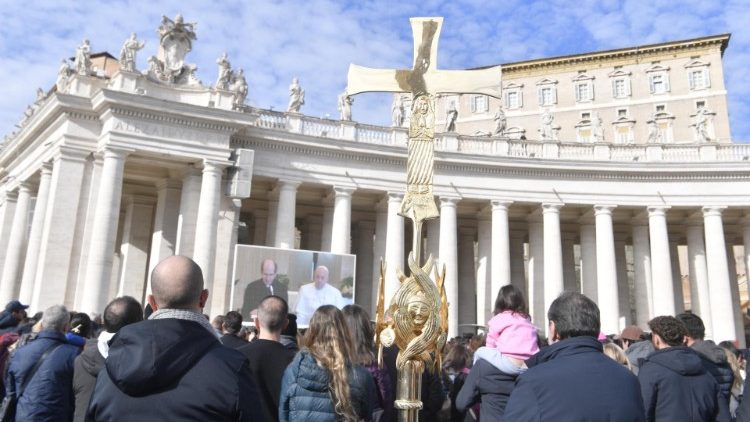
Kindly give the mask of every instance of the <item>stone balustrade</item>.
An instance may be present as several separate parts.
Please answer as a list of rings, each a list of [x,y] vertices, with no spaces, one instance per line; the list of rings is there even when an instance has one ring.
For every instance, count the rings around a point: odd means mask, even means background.
[[[750,144],[713,143],[709,144],[645,144],[582,143],[543,141],[525,141],[499,137],[458,135],[454,133],[437,133],[436,138],[436,151],[476,155],[519,158],[580,161],[641,162],[685,162],[716,161],[733,162],[750,160]],[[408,128],[383,127],[352,122],[318,118],[298,114],[254,109],[258,116],[255,125],[262,128],[286,130],[292,133],[370,144],[401,147],[405,148],[408,135]]]

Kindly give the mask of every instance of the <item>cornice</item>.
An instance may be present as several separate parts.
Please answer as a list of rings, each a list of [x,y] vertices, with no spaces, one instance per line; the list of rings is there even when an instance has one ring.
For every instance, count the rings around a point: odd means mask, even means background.
[[[109,110],[114,116],[120,116],[164,123],[187,127],[224,132],[232,132],[235,130],[232,126],[185,118],[180,118],[172,115],[155,113],[141,110],[136,110],[113,105]]]

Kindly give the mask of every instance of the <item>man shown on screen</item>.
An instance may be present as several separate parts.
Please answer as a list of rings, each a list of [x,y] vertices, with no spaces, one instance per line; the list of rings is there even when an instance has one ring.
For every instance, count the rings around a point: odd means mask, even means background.
[[[343,299],[340,291],[336,288],[328,284],[329,270],[324,266],[318,266],[314,273],[313,282],[300,287],[298,295],[298,301],[296,309],[297,320],[298,326],[306,328],[312,315],[318,307],[325,305],[333,305],[339,308],[343,308]]]
[[[288,300],[288,293],[287,286],[277,280],[277,264],[271,259],[266,258],[261,262],[261,278],[250,283],[245,290],[243,304],[241,313],[244,318],[249,318],[250,314],[255,312],[259,304],[265,297],[273,295],[280,297],[286,301]]]

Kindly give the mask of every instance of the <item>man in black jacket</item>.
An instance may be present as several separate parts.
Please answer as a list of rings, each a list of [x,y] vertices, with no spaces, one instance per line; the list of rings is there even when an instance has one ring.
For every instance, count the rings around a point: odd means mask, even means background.
[[[690,348],[683,346],[684,339],[687,334],[687,330],[682,322],[672,316],[659,316],[648,322],[652,333],[652,342],[657,350],[642,362],[638,377],[646,413],[646,420],[651,421],[667,421],[682,422],[715,421],[718,414],[720,392],[719,387],[714,379],[704,368],[698,354]]]
[[[74,422],[84,422],[88,405],[96,383],[98,374],[104,366],[109,350],[109,342],[120,329],[126,326],[143,320],[143,310],[141,304],[131,296],[123,296],[112,300],[105,308],[103,315],[103,323],[104,329],[97,339],[88,340],[83,351],[76,359],[74,363],[73,391],[75,395],[75,405]]]
[[[600,329],[600,314],[597,305],[583,294],[566,291],[553,301],[548,311],[550,346],[546,347],[525,362],[529,369],[518,378],[505,410],[504,420],[516,422],[533,421],[554,421],[558,422],[592,420],[616,422],[621,421],[644,421],[644,412],[637,379],[627,368],[604,355],[602,345],[597,339]]]
[[[285,369],[295,356],[295,352],[287,348],[280,342],[281,332],[288,322],[287,316],[288,306],[285,300],[276,296],[270,296],[263,299],[259,305],[255,324],[259,331],[258,338],[237,349],[246,356],[257,387],[259,391],[264,415],[264,420],[269,422],[278,420],[278,412],[282,377]]]
[[[731,394],[731,390],[734,380],[734,373],[728,361],[723,349],[710,340],[704,340],[705,334],[705,326],[702,320],[698,315],[686,312],[676,316],[685,326],[687,330],[687,334],[685,337],[685,345],[697,352],[701,359],[703,366],[708,373],[712,375],[718,384],[721,391],[721,398],[719,401],[719,413],[716,420],[719,422],[728,422],[732,421],[729,405]]]
[[[248,318],[257,308],[263,298],[272,295],[280,297],[286,301],[288,300],[288,291],[287,286],[278,280],[278,270],[276,262],[271,259],[264,259],[261,264],[261,278],[252,282],[246,287],[243,298],[242,313],[243,317]]]
[[[152,272],[152,293],[147,300],[154,310],[148,320],[126,326],[112,340],[105,366],[106,370],[100,371],[87,414],[87,421],[164,421],[168,420],[223,421],[257,421],[264,419],[257,403],[259,396],[251,376],[247,361],[241,353],[221,345],[212,327],[202,314],[202,309],[208,298],[208,290],[203,288],[203,279],[200,267],[187,257],[172,256],[159,263]]]
[[[239,337],[239,333],[242,327],[242,323],[243,319],[241,314],[236,311],[229,311],[224,317],[222,324],[222,331],[223,335],[219,339],[222,344],[233,349],[237,349],[248,344],[247,341]]]

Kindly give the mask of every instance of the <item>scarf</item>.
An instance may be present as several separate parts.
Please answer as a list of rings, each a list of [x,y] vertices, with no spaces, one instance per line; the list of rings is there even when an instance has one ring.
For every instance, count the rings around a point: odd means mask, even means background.
[[[167,319],[171,318],[176,319],[192,321],[198,323],[210,332],[214,337],[219,338],[218,334],[216,332],[204,315],[200,313],[188,310],[180,309],[158,309],[150,315],[149,320]]]

